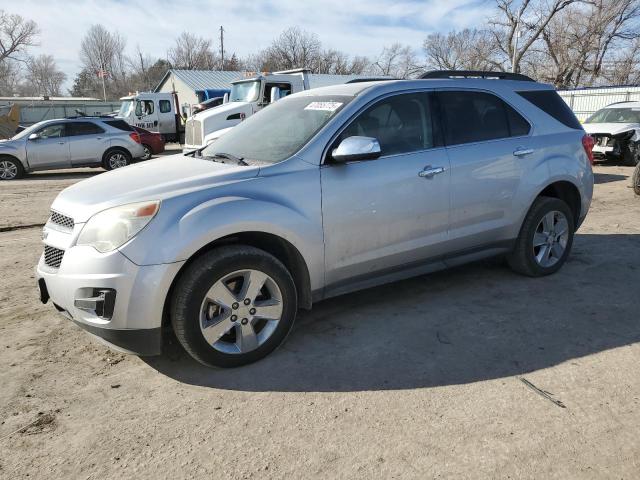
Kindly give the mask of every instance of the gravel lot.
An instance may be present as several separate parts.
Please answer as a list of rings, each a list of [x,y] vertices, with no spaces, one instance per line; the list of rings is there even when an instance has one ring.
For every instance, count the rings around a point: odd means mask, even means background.
[[[164,356],[143,359],[110,351],[37,299],[33,270],[41,251],[39,226],[46,220],[50,203],[61,189],[101,170],[38,174],[0,187],[0,478],[296,478],[481,478],[634,479],[640,477],[640,203],[629,188],[631,168],[599,165],[593,208],[578,235],[568,264],[555,276],[534,280],[513,274],[498,261],[483,262],[318,303],[312,312],[302,313],[285,346],[260,363],[234,370],[209,370],[193,362],[174,342],[169,342]]]

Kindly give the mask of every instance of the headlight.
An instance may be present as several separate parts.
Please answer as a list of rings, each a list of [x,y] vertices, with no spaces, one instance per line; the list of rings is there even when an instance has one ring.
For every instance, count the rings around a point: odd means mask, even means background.
[[[101,253],[112,251],[124,244],[138,233],[154,218],[160,207],[160,201],[153,201],[128,204],[108,209],[98,213],[91,217],[82,230],[77,241],[77,245],[83,245],[92,246]]]

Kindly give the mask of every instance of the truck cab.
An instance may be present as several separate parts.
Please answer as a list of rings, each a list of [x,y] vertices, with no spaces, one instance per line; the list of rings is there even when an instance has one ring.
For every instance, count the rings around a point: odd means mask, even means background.
[[[185,142],[184,151],[190,151],[198,149],[211,143],[231,128],[268,105],[291,94],[309,89],[308,70],[303,69],[261,75],[233,82],[228,101],[221,105],[196,114],[187,119],[185,127]]]
[[[151,131],[160,133],[164,137],[166,141],[174,141],[178,140],[180,121],[181,123],[180,115],[176,110],[174,98],[173,94],[161,92],[154,93],[150,92],[143,92],[121,98],[122,103],[117,116],[121,118],[131,125]]]

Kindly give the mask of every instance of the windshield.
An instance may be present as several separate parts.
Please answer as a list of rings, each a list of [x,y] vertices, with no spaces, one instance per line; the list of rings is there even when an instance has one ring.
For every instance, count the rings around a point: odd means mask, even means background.
[[[260,90],[261,82],[258,80],[254,81],[244,82],[233,84],[231,89],[230,98],[229,96],[231,102],[256,102],[260,94]]]
[[[304,96],[300,97],[287,97],[260,111],[232,129],[202,151],[203,156],[214,157],[216,153],[225,153],[244,159],[248,162],[254,161],[258,163],[276,163],[290,157],[306,144],[318,131],[348,103],[352,100],[353,96]]]
[[[598,111],[586,120],[585,123],[640,123],[640,108],[605,108]]]
[[[128,117],[130,114],[133,108],[134,104],[134,100],[123,100],[121,106],[117,115],[119,117]]]

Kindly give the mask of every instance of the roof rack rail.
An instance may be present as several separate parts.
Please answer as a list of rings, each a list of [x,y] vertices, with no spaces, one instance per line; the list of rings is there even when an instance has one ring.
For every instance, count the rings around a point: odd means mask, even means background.
[[[347,84],[360,83],[378,81],[387,81],[398,80],[397,78],[389,77],[361,77],[359,78],[355,78],[350,80],[345,83]]]
[[[94,118],[107,118],[111,119],[116,118],[110,115],[77,115],[73,116],[67,116],[63,118],[68,119],[72,119],[85,118],[89,119]]]
[[[472,78],[495,79],[505,80],[528,81],[533,82],[533,79],[525,75],[517,73],[488,71],[472,70],[433,70],[425,73],[418,78],[423,79],[436,79],[459,78]]]

